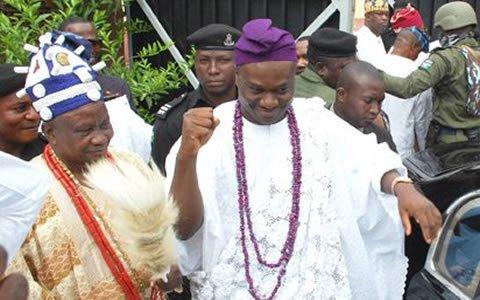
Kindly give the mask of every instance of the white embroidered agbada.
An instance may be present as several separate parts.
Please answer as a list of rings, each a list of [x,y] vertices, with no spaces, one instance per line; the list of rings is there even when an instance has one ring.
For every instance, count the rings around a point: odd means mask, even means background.
[[[395,197],[382,193],[380,185],[381,177],[389,170],[396,169],[404,175],[405,171],[398,156],[389,150],[386,144],[377,145],[374,135],[364,135],[324,108],[322,99],[294,99],[293,106],[299,126],[302,158],[302,178],[299,225],[294,251],[276,299],[402,299],[407,263],[403,250],[404,235]],[[240,239],[235,156],[232,127],[235,101],[220,105],[213,113],[221,120],[209,142],[199,151],[197,163],[198,180],[204,203],[204,222],[201,229],[190,239],[179,243],[181,270],[190,277],[192,294],[195,299],[250,299],[244,269],[244,259]],[[291,190],[292,176],[291,148],[287,120],[268,126],[256,125],[244,119],[244,136],[246,171],[254,231],[260,243],[260,251],[269,261],[277,260],[286,237],[292,200]],[[252,275],[256,287],[267,296],[276,284],[276,272],[259,268],[251,244],[248,240]],[[167,158],[167,174],[172,174],[179,145],[178,141]]]
[[[368,27],[364,25],[358,31],[354,33],[358,39],[357,44],[357,57],[361,60],[368,62],[374,65],[378,59],[386,55],[386,51],[382,40],[380,36],[376,36]]]

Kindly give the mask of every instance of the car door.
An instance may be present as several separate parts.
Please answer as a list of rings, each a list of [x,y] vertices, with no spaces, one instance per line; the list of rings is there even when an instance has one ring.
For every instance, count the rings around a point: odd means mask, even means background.
[[[425,266],[425,271],[429,273],[436,281],[437,290],[440,289],[446,290],[450,293],[461,299],[473,299],[480,298],[480,189],[462,197],[453,204],[446,212],[446,218],[439,237],[430,247]],[[442,287],[438,287],[439,282]]]

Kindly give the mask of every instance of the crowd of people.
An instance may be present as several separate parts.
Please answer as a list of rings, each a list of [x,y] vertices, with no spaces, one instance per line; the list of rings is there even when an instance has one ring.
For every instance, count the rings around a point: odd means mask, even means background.
[[[408,261],[404,253],[404,238],[412,232],[412,219],[420,225],[426,243],[434,241],[443,221],[438,210],[413,184],[401,159],[436,144],[480,140],[479,62],[475,56],[479,43],[475,29],[478,21],[473,7],[459,0],[440,6],[433,22],[442,35],[438,43],[428,36],[420,12],[407,1],[396,1],[392,16],[386,0],[365,0],[365,24],[355,35],[333,28],[322,28],[296,41],[290,33],[273,25],[270,19],[251,19],[240,30],[224,24],[210,24],[188,35],[187,41],[195,48],[195,71],[200,83],[198,88],[164,104],[158,111],[154,125],[146,124],[136,113],[129,86],[120,78],[102,75],[101,48],[92,22],[78,17],[67,18],[58,29],[40,36],[38,45],[25,45],[31,53],[29,67],[0,64],[0,299],[189,299],[401,299],[404,294]]]

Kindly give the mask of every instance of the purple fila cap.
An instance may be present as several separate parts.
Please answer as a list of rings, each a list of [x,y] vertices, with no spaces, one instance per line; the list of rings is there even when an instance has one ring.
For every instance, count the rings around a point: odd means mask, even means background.
[[[289,61],[296,62],[297,58],[295,46],[295,41],[292,35],[286,31],[272,26],[272,21],[269,19],[254,19],[244,25],[242,35],[236,44],[235,49],[235,60],[237,67],[245,64],[269,61]]]

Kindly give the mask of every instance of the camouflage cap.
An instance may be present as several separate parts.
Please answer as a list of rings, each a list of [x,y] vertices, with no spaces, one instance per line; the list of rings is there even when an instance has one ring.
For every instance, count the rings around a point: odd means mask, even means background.
[[[477,25],[477,18],[474,10],[472,6],[466,2],[460,1],[455,1],[446,4],[440,7],[435,14],[434,21],[434,26],[440,28],[445,31],[453,30],[465,27],[471,25]]]

